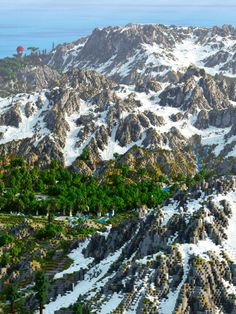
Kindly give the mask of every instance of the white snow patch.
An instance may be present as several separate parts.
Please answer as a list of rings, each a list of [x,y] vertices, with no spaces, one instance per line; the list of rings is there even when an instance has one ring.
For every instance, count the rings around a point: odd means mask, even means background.
[[[116,293],[114,293],[105,305],[103,305],[101,309],[100,309],[98,313],[101,314],[107,314],[112,313],[112,311],[116,309],[119,305],[121,303],[122,299],[123,296]]]
[[[19,105],[20,116],[22,121],[19,123],[19,127],[7,126],[6,125],[0,126],[0,132],[4,133],[3,137],[0,141],[0,144],[4,144],[9,142],[23,139],[28,138],[32,138],[36,133],[36,138],[39,139],[46,135],[50,134],[50,131],[47,129],[43,120],[43,112],[47,111],[50,107],[50,104],[48,100],[45,95],[46,90],[39,93],[35,93],[31,95],[27,94],[20,94],[13,97],[9,97],[4,99],[0,99],[0,108],[1,114],[5,113],[8,110],[15,105]],[[25,113],[25,107],[27,103],[31,103],[34,110],[33,114],[31,116],[27,117]],[[42,109],[38,109],[35,103],[40,99],[43,104],[41,108]]]
[[[90,241],[90,238],[89,238],[84,241],[84,242],[80,244],[78,248],[73,250],[68,256],[70,258],[74,261],[72,265],[67,269],[61,272],[56,274],[54,277],[54,279],[58,279],[63,277],[66,274],[70,274],[78,271],[83,268],[83,269],[87,268],[89,264],[93,262],[94,259],[92,258],[85,258],[82,252],[88,245]]]
[[[100,280],[105,276],[108,271],[110,267],[119,257],[121,253],[122,248],[109,255],[106,259],[102,260],[99,264],[97,264],[88,271],[85,275],[85,279],[77,283],[74,287],[73,291],[70,291],[66,294],[62,296],[58,295],[57,299],[44,306],[45,307],[44,314],[52,314],[56,311],[62,308],[67,308],[75,303],[80,295],[84,295],[94,289],[96,289],[104,285],[104,281]]]
[[[197,244],[184,244],[178,245],[179,250],[182,256],[183,265],[184,271],[183,277],[180,284],[179,285],[175,290],[176,291],[170,291],[168,295],[167,299],[162,300],[159,306],[159,312],[157,313],[164,314],[169,314],[174,312],[175,304],[176,306],[177,299],[182,287],[186,280],[188,275],[189,269],[188,262],[189,264],[189,258],[192,254],[203,258],[208,259],[208,255],[206,253],[209,251],[213,251],[215,252],[219,255],[221,252],[221,248],[216,245],[209,239],[205,240],[199,241],[198,242]]]

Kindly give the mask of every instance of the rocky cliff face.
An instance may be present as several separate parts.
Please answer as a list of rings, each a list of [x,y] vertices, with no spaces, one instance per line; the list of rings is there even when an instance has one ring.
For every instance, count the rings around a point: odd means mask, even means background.
[[[182,172],[190,174],[195,172],[206,163],[210,162],[213,169],[222,156],[234,158],[235,144],[235,110],[234,101],[229,91],[232,87],[232,83],[220,78],[215,78],[192,66],[182,75],[177,83],[169,84],[153,81],[148,81],[142,85],[145,90],[141,89],[141,81],[134,87],[119,85],[94,71],[73,69],[60,76],[58,81],[57,86],[32,93],[20,94],[10,97],[1,99],[0,131],[1,133],[0,150],[3,155],[18,154],[41,165],[46,165],[54,159],[59,159],[62,164],[72,165],[75,170],[91,173],[104,165],[108,160],[114,160],[114,153],[119,154],[121,159],[131,165],[136,163],[143,167],[154,166],[155,170],[170,175],[175,175]],[[89,151],[87,159],[82,161],[80,157],[85,149]],[[214,156],[208,161],[206,157],[206,149]],[[232,171],[231,167],[222,164],[223,170]],[[139,152],[135,147],[140,147]]]

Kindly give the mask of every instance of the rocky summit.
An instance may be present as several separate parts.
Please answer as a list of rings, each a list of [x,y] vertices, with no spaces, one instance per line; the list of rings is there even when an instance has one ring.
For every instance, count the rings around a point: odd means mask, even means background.
[[[58,186],[63,178],[72,184],[70,175],[61,171],[59,177],[54,172],[51,179],[47,179],[47,170],[56,162],[54,169],[67,169],[80,177],[76,183],[98,180],[99,184],[106,184],[104,189],[110,197],[117,192],[116,200],[101,203],[114,211],[114,205],[123,202],[125,191],[109,190],[115,180],[118,187],[122,179],[131,186],[142,186],[128,199],[129,216],[116,221],[110,213],[111,221],[103,217],[94,221],[94,216],[86,227],[97,231],[85,235],[83,216],[80,221],[83,236],[78,236],[72,222],[64,237],[55,236],[48,245],[36,234],[38,248],[34,253],[59,262],[49,269],[44,264],[50,283],[49,296],[43,308],[46,314],[75,314],[75,304],[89,304],[91,313],[216,314],[236,314],[236,29],[230,25],[208,28],[129,24],[124,27],[96,28],[91,35],[70,43],[59,45],[48,54],[37,54],[0,60],[0,152],[4,166],[0,173],[5,185],[0,191],[8,197],[11,184],[21,175],[17,163],[14,180],[10,180],[8,161],[20,156],[33,172],[36,179],[39,171],[44,171],[39,182],[27,181],[37,193],[35,200],[43,200],[34,210],[50,217],[51,203],[46,203],[50,197],[54,202],[58,198],[58,211],[75,215],[82,211],[87,220],[91,210],[91,204],[79,196],[78,203],[66,203],[65,199],[77,198],[79,192],[75,189],[62,198],[58,196],[65,187]],[[35,270],[40,267],[39,256],[17,260],[15,269],[8,268],[7,262],[0,269],[0,289],[3,285],[4,272],[22,285],[21,292],[26,291],[24,305],[37,311],[35,294],[31,288]],[[137,201],[134,208],[132,200],[151,189],[146,181],[151,177],[159,182],[163,192],[168,193],[168,197],[160,197],[156,203],[149,201],[157,195],[147,194],[144,204]],[[25,233],[20,239],[36,233],[38,219],[36,224],[26,221],[21,225]],[[93,215],[109,215],[102,206],[94,201]],[[85,187],[83,193],[93,199],[90,192],[97,189]],[[53,241],[60,241],[60,251],[53,251]],[[18,234],[18,226],[3,229]],[[20,194],[13,190],[14,202]],[[13,211],[18,211],[20,206],[18,202]],[[13,201],[3,205],[12,207]],[[208,175],[201,177],[207,171]]]

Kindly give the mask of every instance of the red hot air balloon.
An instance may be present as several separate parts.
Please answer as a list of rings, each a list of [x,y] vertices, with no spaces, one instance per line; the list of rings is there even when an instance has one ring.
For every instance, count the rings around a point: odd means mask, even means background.
[[[16,49],[18,54],[21,55],[23,54],[25,49],[24,48],[23,46],[18,46],[17,49]]]

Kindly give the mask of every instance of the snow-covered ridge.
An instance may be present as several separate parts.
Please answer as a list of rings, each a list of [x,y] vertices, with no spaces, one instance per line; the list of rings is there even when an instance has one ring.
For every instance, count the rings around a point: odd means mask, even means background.
[[[197,117],[197,113],[188,115],[188,119],[179,120],[175,122],[170,118],[174,115],[181,114],[182,111],[176,108],[165,106],[167,107],[160,106],[158,102],[158,93],[151,92],[147,94],[143,92],[136,92],[133,87],[122,85],[121,89],[115,92],[121,99],[125,100],[130,94],[135,95],[135,100],[139,101],[141,105],[135,108],[122,111],[121,118],[123,120],[133,114],[138,115],[147,112],[151,112],[155,115],[160,116],[164,119],[163,125],[159,126],[150,125],[151,128],[161,135],[164,135],[171,131],[172,128],[177,128],[184,138],[189,139],[195,135],[201,136],[203,144],[211,146],[214,145],[214,153],[217,157],[227,144],[236,140],[236,138],[225,139],[225,135],[230,131],[230,128],[221,128],[211,127],[205,130],[201,130],[195,127],[194,123]],[[67,165],[71,164],[82,152],[94,137],[95,133],[103,126],[107,126],[108,111],[96,113],[96,107],[82,102],[81,110],[78,114],[75,113],[67,117],[70,128],[64,150],[64,154],[67,161]],[[99,152],[103,160],[109,160],[114,159],[114,154],[117,153],[121,155],[125,154],[129,149],[135,145],[142,146],[145,141],[147,128],[143,128],[138,141],[129,143],[125,146],[121,145],[116,137],[119,126],[118,123],[113,128],[108,138],[107,143]],[[94,125],[93,130],[82,144],[78,146],[76,143],[78,140],[77,135],[81,129],[81,126],[76,127],[75,120],[84,115],[88,115],[93,113],[94,117]],[[167,144],[160,142],[159,148],[171,150],[171,147]],[[163,84],[163,91],[166,85],[167,84]],[[233,151],[228,154],[232,154]]]
[[[50,64],[52,65],[60,62],[56,56],[60,55],[63,61],[61,64],[65,71],[71,67],[84,67],[97,70],[99,72],[123,82],[130,82],[132,76],[139,76],[146,75],[166,79],[166,74],[170,71],[182,71],[192,64],[204,68],[210,74],[214,75],[220,72],[228,76],[234,77],[236,73],[235,70],[235,53],[236,33],[234,28],[230,26],[208,28],[181,27],[158,25],[153,24],[149,25],[140,25],[132,24],[125,27],[111,27],[103,29],[96,29],[86,41],[79,45],[76,43],[62,50],[60,45],[58,52],[51,57]]]
[[[1,113],[1,123],[0,130],[1,134],[0,145],[27,138],[34,139],[34,147],[40,145],[42,139],[48,136],[56,143],[59,137],[63,144],[59,148],[67,166],[71,165],[82,153],[85,148],[92,150],[96,149],[96,156],[105,161],[114,159],[114,154],[124,155],[135,145],[151,149],[157,148],[171,151],[176,148],[185,147],[195,135],[201,137],[201,145],[211,147],[213,154],[217,157],[224,153],[226,158],[235,155],[236,136],[231,131],[232,126],[210,126],[202,128],[197,126],[196,122],[199,122],[200,107],[199,97],[196,103],[191,104],[196,87],[201,92],[200,81],[199,77],[193,76],[191,80],[193,86],[189,87],[188,81],[175,85],[185,89],[185,83],[189,90],[186,97],[183,101],[189,108],[186,113],[181,107],[169,106],[175,101],[176,95],[170,97],[168,93],[172,93],[172,89],[176,88],[174,84],[164,83],[158,83],[158,91],[149,90],[143,91],[137,91],[137,86],[120,85],[110,91],[109,96],[101,101],[94,101],[90,99],[84,100],[70,87],[64,87],[63,94],[76,96],[76,108],[69,111],[70,97],[67,101],[63,110],[59,107],[61,102],[56,103],[52,95],[60,89],[56,88],[51,91],[44,91],[32,94],[20,94],[16,96],[0,99]],[[235,108],[234,102],[228,101],[229,112]],[[53,119],[63,119],[63,121],[55,120],[53,123]],[[167,104],[163,107],[163,99]],[[202,95],[202,101],[207,102]],[[207,103],[207,113],[210,108]],[[224,151],[227,145],[229,150]],[[63,130],[58,129],[55,124]],[[163,94],[167,93],[164,99]],[[114,119],[113,116],[120,117]],[[134,133],[133,128],[137,129]],[[63,134],[64,138],[59,135]]]

